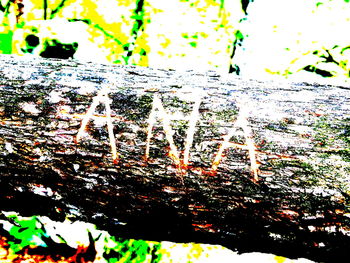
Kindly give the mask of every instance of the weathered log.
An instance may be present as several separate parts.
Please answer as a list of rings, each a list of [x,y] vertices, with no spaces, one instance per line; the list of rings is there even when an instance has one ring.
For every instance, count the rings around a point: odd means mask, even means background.
[[[350,93],[348,87],[302,83],[264,82],[219,75],[214,72],[198,73],[192,71],[180,72],[128,66],[104,65],[66,60],[47,60],[35,58],[0,56],[0,211],[17,211],[24,215],[45,215],[55,220],[62,220],[66,217],[90,222],[119,236],[155,240],[190,241],[220,244],[237,251],[262,251],[290,257],[306,257],[317,261],[334,262],[345,256],[350,247],[349,226],[350,161],[349,139]]]

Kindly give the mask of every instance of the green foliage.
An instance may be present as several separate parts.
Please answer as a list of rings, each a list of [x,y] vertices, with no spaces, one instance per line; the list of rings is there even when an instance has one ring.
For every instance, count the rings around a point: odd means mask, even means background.
[[[34,217],[28,219],[21,218],[14,214],[8,217],[13,223],[9,230],[9,234],[15,239],[13,241],[9,241],[10,249],[15,253],[19,252],[24,248],[30,245],[37,245],[46,246],[42,239],[43,237],[47,237],[42,225],[35,215]]]
[[[350,46],[346,46],[342,47],[336,45],[328,49],[324,47],[321,49],[315,50],[308,53],[309,59],[305,61],[307,65],[300,65],[302,69],[314,73],[321,75],[323,77],[343,77],[341,76],[350,77],[350,67],[349,63],[350,51]]]
[[[7,230],[10,237],[8,244],[10,245],[11,253],[15,254],[30,246],[35,247],[39,246],[46,247],[48,246],[45,241],[52,240],[47,244],[51,245],[55,242],[63,243],[69,246],[74,245],[70,240],[72,239],[71,235],[78,233],[73,233],[70,225],[66,223],[68,230],[64,231],[60,226],[53,226],[54,222],[44,219],[45,224],[48,228],[61,229],[59,233],[47,231],[39,218],[35,216],[31,217],[21,217],[14,213],[10,213],[7,217],[7,220],[0,220],[0,225],[2,224],[3,228]],[[94,247],[102,247],[101,245],[97,245],[98,242],[103,242],[103,251],[98,251],[107,262],[150,262],[150,258],[154,262],[160,262],[161,256],[158,252],[160,249],[160,243],[156,242],[150,242],[141,240],[125,239],[116,238],[100,231],[96,231],[92,225],[89,225],[84,232],[85,225],[78,226],[76,223],[74,228],[80,227],[83,231],[79,232],[82,236],[75,236],[74,239],[79,240],[84,240],[84,238],[88,233],[92,232],[97,238],[94,239]],[[100,237],[103,233],[104,238],[99,241]]]
[[[62,223],[52,221],[46,217],[22,217],[15,213],[9,212],[4,213],[3,220],[0,220],[0,225],[8,234],[7,241],[10,246],[10,253],[15,255],[21,252],[28,247],[34,248],[39,246],[47,248],[50,252],[50,246],[55,246],[61,248],[64,246],[70,247],[71,250],[80,246],[87,247],[92,247],[96,252],[96,262],[130,262],[137,263],[198,262],[215,258],[216,253],[222,253],[222,256],[232,257],[233,252],[220,246],[214,246],[190,243],[184,244],[179,243],[146,241],[141,240],[117,238],[104,231],[97,230],[94,225],[77,221],[73,223],[67,220]]]
[[[160,262],[161,254],[155,253],[154,252],[155,256],[151,256],[153,251],[158,251],[160,248],[160,244],[156,243],[146,242],[142,240],[132,240],[134,239],[126,240],[116,239],[113,237],[108,238],[110,239],[105,238],[105,244],[104,248],[105,250],[104,257],[110,262],[149,262],[148,258],[151,258],[154,263]]]
[[[0,30],[0,53],[28,54],[52,56],[47,50],[57,48],[56,53],[70,48],[72,54],[62,55],[58,57],[73,57],[79,59],[166,68],[197,69],[215,69],[222,72],[232,72],[239,74],[246,72],[242,64],[249,64],[258,72],[259,59],[255,55],[253,63],[244,55],[242,62],[237,55],[237,47],[248,50],[246,40],[269,29],[267,25],[260,23],[257,32],[248,32],[240,25],[255,19],[254,7],[259,2],[235,0],[230,1],[218,0],[171,0],[166,2],[161,0],[148,1],[142,0],[107,0],[99,2],[88,0],[57,0],[51,1],[32,0],[24,2],[24,10],[15,0],[0,4],[0,19],[2,23]],[[309,73],[323,77],[349,78],[349,60],[350,52],[349,43],[330,36],[326,44],[314,38],[308,40],[313,33],[304,30],[297,20],[287,28],[283,20],[276,18],[271,28],[272,32],[292,35],[294,31],[299,31],[298,35],[306,37],[299,40],[298,36],[285,47],[283,43],[277,48],[270,48],[274,52],[281,48],[284,53],[274,55],[272,59],[266,55],[264,73],[289,77],[300,74]],[[314,1],[309,15],[316,19],[315,24],[330,18],[337,8],[341,10],[337,24],[346,26],[346,18],[349,0],[337,2],[324,0],[325,1]],[[31,35],[39,36],[40,40],[36,46],[28,46],[27,37]],[[283,37],[275,37],[264,33],[266,41],[275,42]],[[258,41],[255,45],[255,49],[262,54],[259,49],[262,42]],[[277,57],[285,62],[273,64]],[[67,47],[77,42],[77,49]],[[300,18],[307,16],[305,11]],[[319,31],[313,28],[313,32]]]
[[[12,42],[13,32],[5,27],[0,27],[0,29],[3,29],[0,32],[0,44],[1,50],[0,48],[0,53],[5,54],[11,54],[12,52]]]

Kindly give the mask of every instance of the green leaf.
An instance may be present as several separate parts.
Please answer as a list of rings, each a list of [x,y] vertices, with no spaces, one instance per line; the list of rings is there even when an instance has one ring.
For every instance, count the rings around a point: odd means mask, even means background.
[[[190,42],[189,44],[193,47],[197,47],[197,42]]]

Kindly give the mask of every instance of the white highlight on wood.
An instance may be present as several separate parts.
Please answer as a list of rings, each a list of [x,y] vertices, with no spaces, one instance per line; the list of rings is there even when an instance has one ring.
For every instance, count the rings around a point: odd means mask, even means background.
[[[11,143],[7,142],[5,142],[5,148],[8,152],[9,153],[13,153],[14,151]]]
[[[21,103],[20,106],[24,112],[25,111],[27,113],[35,115],[37,115],[41,112],[38,108],[37,110],[37,105],[33,102],[24,102],[26,103]]]
[[[94,83],[87,82],[89,83],[85,83],[81,86],[79,88],[77,91],[78,94],[82,95],[86,95],[91,94],[95,91],[96,87]]]
[[[116,148],[116,144],[115,137],[113,131],[113,127],[111,115],[111,110],[110,105],[112,100],[108,98],[108,95],[109,89],[105,87],[98,93],[98,95],[93,98],[93,101],[84,117],[80,128],[78,132],[76,137],[76,141],[79,142],[81,139],[89,121],[93,116],[93,114],[97,106],[102,102],[105,106],[106,114],[106,118],[108,133],[110,144],[112,157],[115,162],[118,160],[118,153]]]
[[[57,103],[63,100],[62,95],[62,91],[51,91],[49,94],[48,99],[50,103]]]

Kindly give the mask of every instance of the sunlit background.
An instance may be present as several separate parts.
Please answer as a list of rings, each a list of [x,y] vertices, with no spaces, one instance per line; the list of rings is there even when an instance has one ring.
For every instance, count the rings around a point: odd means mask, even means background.
[[[350,26],[350,0],[296,0],[292,1],[282,0],[146,0],[102,0],[98,1],[84,0],[34,0],[10,1],[2,0],[0,5],[2,25],[0,29],[0,52],[7,54],[32,55],[48,57],[71,58],[86,61],[135,65],[159,68],[183,70],[192,69],[199,71],[215,70],[221,73],[230,73],[257,79],[271,78],[313,81],[324,79],[346,82],[349,77],[350,36],[347,31]]]

